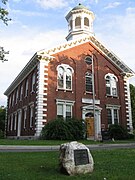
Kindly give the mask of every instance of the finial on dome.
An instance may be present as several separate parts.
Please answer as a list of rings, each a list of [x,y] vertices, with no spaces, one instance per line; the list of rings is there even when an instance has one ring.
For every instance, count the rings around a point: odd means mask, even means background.
[[[78,4],[81,5],[81,3]]]

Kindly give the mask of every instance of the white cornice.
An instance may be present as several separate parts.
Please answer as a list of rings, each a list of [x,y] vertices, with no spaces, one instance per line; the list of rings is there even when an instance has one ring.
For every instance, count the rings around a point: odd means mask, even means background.
[[[45,54],[52,55],[68,49],[80,45],[84,43],[89,42],[101,53],[105,56],[118,68],[122,71],[122,73],[128,74],[129,77],[129,75],[131,76],[135,75],[135,74],[125,63],[110,50],[105,47],[96,37],[91,35],[92,36],[87,36],[83,38],[74,40],[72,40],[64,44],[58,46],[51,49],[39,51],[38,53],[41,54]]]
[[[83,12],[92,16],[93,20],[95,17],[92,11],[85,9],[75,9],[77,10],[72,10],[67,14],[65,18],[66,18],[67,21],[71,15],[71,14],[82,13]]]

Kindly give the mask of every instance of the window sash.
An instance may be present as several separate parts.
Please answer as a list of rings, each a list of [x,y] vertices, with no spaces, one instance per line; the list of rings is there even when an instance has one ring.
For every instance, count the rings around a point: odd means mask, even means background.
[[[33,122],[34,110],[34,106],[31,106],[30,109],[30,127],[33,127]]]
[[[112,113],[110,109],[107,109],[107,114],[108,124],[112,124]]]
[[[107,109],[107,113],[108,125],[113,124],[119,124],[119,110],[117,109],[112,109],[114,108],[110,109]]]
[[[107,76],[106,79],[106,94],[112,96],[117,96],[117,85],[116,78]]]
[[[86,85],[85,89],[86,87],[86,92],[92,92],[93,90],[92,77],[92,75],[90,74],[86,74],[85,79],[85,87]]]
[[[72,71],[70,67],[66,68],[68,67],[64,67],[61,65],[58,69],[57,81],[57,85],[58,89],[68,90],[72,90]]]
[[[27,109],[24,109],[24,122],[23,127],[26,128],[27,115]]]
[[[73,117],[72,116],[72,105],[67,105],[66,103],[64,104],[57,104],[57,117],[64,118],[64,119],[69,118]]]

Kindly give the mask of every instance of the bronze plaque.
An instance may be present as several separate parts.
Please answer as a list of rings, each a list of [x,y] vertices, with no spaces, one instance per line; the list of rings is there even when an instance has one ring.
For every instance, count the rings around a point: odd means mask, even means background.
[[[80,165],[84,165],[89,164],[89,161],[87,149],[76,149],[78,150],[74,150],[74,158],[75,164],[76,166]]]

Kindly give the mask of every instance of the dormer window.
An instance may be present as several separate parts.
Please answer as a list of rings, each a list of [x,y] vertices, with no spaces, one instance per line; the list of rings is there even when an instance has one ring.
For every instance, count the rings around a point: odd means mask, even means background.
[[[58,66],[57,69],[58,72],[57,77],[57,85],[58,89],[71,90],[72,90],[72,76],[73,70],[70,66],[65,64],[62,64]]]

